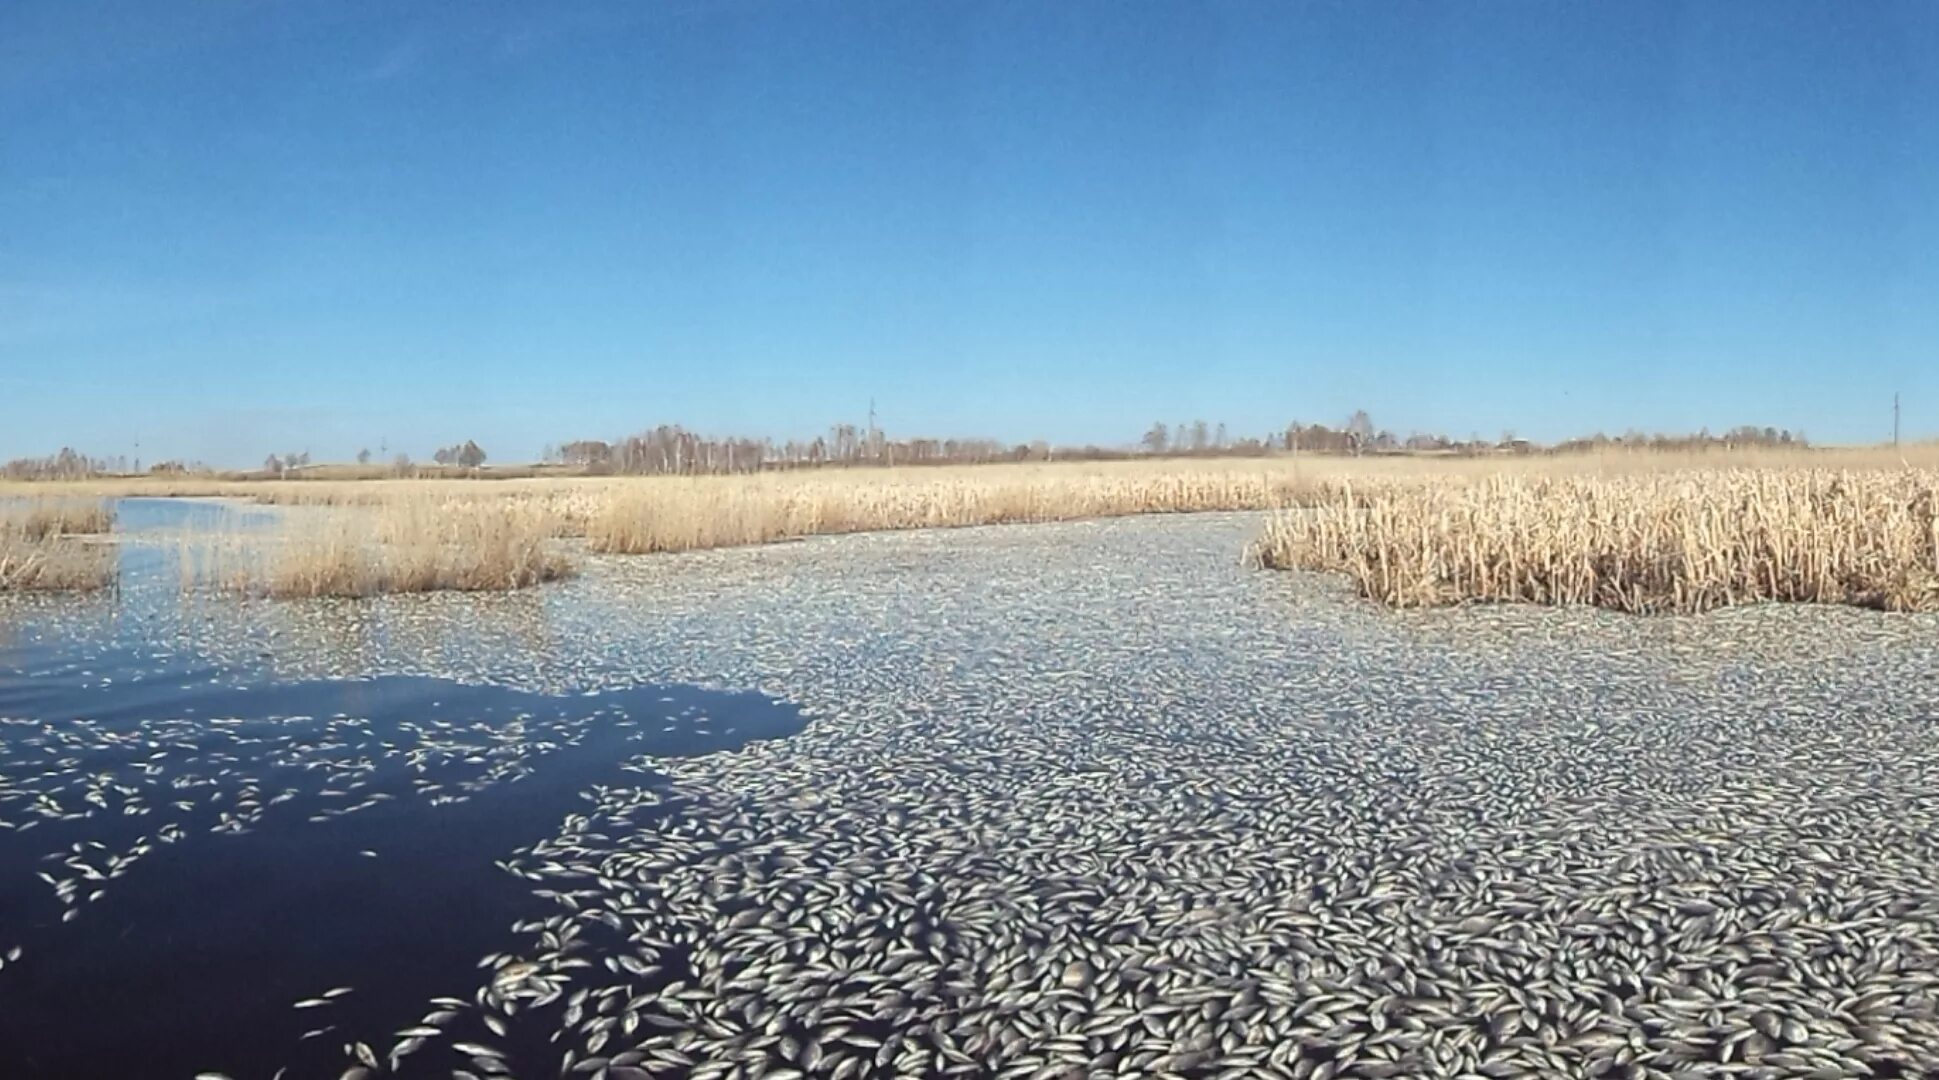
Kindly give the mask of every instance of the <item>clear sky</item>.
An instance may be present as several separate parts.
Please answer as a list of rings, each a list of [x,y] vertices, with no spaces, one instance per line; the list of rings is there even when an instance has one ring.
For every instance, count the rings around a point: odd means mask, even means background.
[[[544,443],[678,422],[709,433],[807,435],[875,408],[890,432],[1129,444],[1154,420],[1208,419],[1245,435],[1368,409],[1381,427],[1548,438],[1602,430],[1788,425],[1826,442],[1888,436],[1891,392],[1904,390],[1907,431],[1939,430],[1939,3],[944,3],[204,2],[9,0],[0,6],[0,459],[59,448],[238,464],[305,447],[320,459],[478,439],[498,461],[532,457]]]

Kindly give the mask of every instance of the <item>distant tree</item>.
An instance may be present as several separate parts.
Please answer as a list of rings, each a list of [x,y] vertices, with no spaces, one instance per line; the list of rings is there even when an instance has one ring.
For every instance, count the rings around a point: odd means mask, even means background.
[[[1142,438],[1141,443],[1147,452],[1154,454],[1163,454],[1170,448],[1170,436],[1168,427],[1164,422],[1160,421],[1154,423]]]
[[[440,447],[433,453],[433,462],[441,466],[452,464],[455,456],[455,449],[448,447]]]
[[[1357,455],[1362,448],[1371,442],[1375,435],[1375,429],[1367,410],[1361,409],[1354,412],[1347,422],[1345,432],[1351,451]]]
[[[566,464],[597,468],[609,465],[613,458],[613,447],[603,440],[575,440],[567,443],[558,448],[559,457]]]
[[[265,472],[279,474],[283,472],[284,466],[283,461],[273,453],[266,457],[263,467]]]
[[[401,474],[410,470],[412,466],[412,461],[409,455],[403,452],[399,452],[392,460],[392,466],[395,471]]]
[[[1222,421],[1217,424],[1213,440],[1213,447],[1222,449],[1227,445],[1228,441],[1227,425]]]
[[[1201,419],[1193,422],[1190,431],[1191,450],[1202,451],[1208,448],[1210,440],[1208,423]]]
[[[367,448],[362,448],[355,457],[359,465],[368,465],[372,456],[371,451]]]
[[[458,450],[456,456],[457,463],[463,467],[475,469],[483,465],[487,457],[486,452],[473,441],[467,440]]]

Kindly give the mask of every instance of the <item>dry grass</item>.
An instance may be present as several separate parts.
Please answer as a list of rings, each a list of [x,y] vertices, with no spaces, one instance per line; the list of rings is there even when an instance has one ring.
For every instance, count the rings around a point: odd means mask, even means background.
[[[112,504],[100,497],[40,497],[25,500],[21,505],[0,511],[0,525],[19,534],[29,540],[39,541],[62,536],[94,535],[112,532],[115,516]]]
[[[114,520],[111,506],[99,500],[67,499],[34,499],[0,510],[0,591],[94,591],[114,585],[117,570],[115,554],[111,547],[77,541],[69,537],[109,532]]]
[[[374,508],[323,512],[287,521],[282,529],[264,536],[230,533],[184,540],[181,579],[185,588],[208,586],[230,593],[278,598],[351,597],[438,591],[510,591],[570,576],[576,567],[553,547],[557,522],[537,507],[439,502],[427,499],[399,499]]]
[[[1729,605],[1770,601],[1835,603],[1899,611],[1939,610],[1939,470],[1735,469],[1621,477],[1498,477],[1458,484],[1393,481],[1332,487],[1316,505],[1277,516],[1253,551],[1263,566],[1344,572],[1366,596],[1391,605],[1409,607],[1488,601],[1594,605],[1629,612],[1699,612]]]
[[[1298,473],[1207,470],[1171,473],[1095,472],[1044,466],[1032,471],[938,476],[926,471],[894,475],[855,473],[802,476],[642,480],[608,494],[586,520],[586,537],[594,551],[624,554],[670,552],[751,544],[821,534],[1054,521],[1148,513],[1257,509],[1290,505],[1307,485]]]
[[[116,581],[117,570],[114,550],[109,547],[54,539],[33,541],[0,529],[0,592],[52,591],[69,592],[95,591],[111,587]]]
[[[189,577],[239,591],[288,596],[521,587],[571,572],[547,543],[552,536],[584,536],[595,552],[639,554],[747,545],[821,534],[1063,520],[1132,514],[1315,506],[1315,514],[1280,519],[1259,552],[1268,564],[1325,566],[1354,573],[1371,593],[1393,603],[1420,604],[1483,598],[1692,610],[1769,595],[1898,606],[1923,604],[1919,574],[1888,580],[1874,563],[1908,557],[1883,553],[1882,523],[1834,516],[1859,512],[1839,499],[1889,499],[1880,476],[1933,475],[1939,468],[1939,442],[1905,447],[1674,451],[1606,450],[1569,456],[1174,459],[813,470],[716,477],[575,477],[245,481],[176,478],[0,485],[0,496],[14,490],[73,497],[124,494],[230,496],[293,507],[290,528],[273,543],[205,544],[183,562],[203,565]],[[1793,498],[1803,477],[1850,472],[1866,492]],[[1841,552],[1835,569],[1794,567],[1801,546]],[[1734,510],[1746,490],[1759,500],[1750,519]],[[1738,576],[1771,564],[1761,583]],[[1760,542],[1781,556],[1758,555]]]

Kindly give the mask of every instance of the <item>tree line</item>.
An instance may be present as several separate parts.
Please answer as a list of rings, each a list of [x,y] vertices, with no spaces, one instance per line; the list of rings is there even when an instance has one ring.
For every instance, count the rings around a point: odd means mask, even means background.
[[[1671,450],[1749,446],[1804,447],[1804,434],[1768,427],[1743,426],[1715,436],[1707,430],[1685,435],[1648,434],[1632,431],[1616,437],[1600,433],[1541,446],[1504,431],[1499,439],[1457,439],[1441,434],[1415,432],[1404,437],[1376,426],[1366,410],[1358,410],[1338,426],[1293,422],[1277,433],[1232,438],[1225,423],[1200,420],[1154,424],[1131,447],[1054,447],[1044,441],[1011,444],[984,438],[891,438],[878,428],[839,424],[810,440],[704,436],[678,425],[663,425],[618,440],[578,439],[545,448],[543,461],[594,473],[700,475],[818,467],[955,465],[1004,461],[1107,460],[1141,457],[1241,456],[1309,453],[1341,455],[1419,453],[1453,454],[1562,453],[1612,447]]]
[[[0,464],[0,477],[15,480],[73,480],[106,475],[132,475],[145,473],[160,476],[210,472],[209,467],[199,462],[188,462],[172,459],[151,463],[145,470],[140,458],[131,459],[125,455],[96,457],[83,454],[69,447],[64,447],[54,455],[18,458]]]
[[[1277,432],[1233,438],[1225,423],[1199,420],[1152,424],[1134,445],[1054,447],[1047,442],[1011,443],[985,438],[891,438],[878,427],[838,424],[809,440],[705,436],[678,425],[663,425],[617,440],[577,439],[545,448],[542,461],[586,472],[640,475],[707,475],[808,468],[979,464],[1004,461],[1107,460],[1144,457],[1263,456],[1278,454],[1559,454],[1611,448],[1677,450],[1743,447],[1808,447],[1802,431],[1745,425],[1721,433],[1667,434],[1631,431],[1615,436],[1598,433],[1542,446],[1504,431],[1498,439],[1457,439],[1441,434],[1415,432],[1403,437],[1376,426],[1366,410],[1358,410],[1337,426],[1294,422]],[[143,473],[142,462],[121,457],[91,457],[64,447],[56,455],[7,461],[0,473],[10,479],[49,480]],[[467,440],[436,449],[431,459],[439,466],[477,470],[486,464],[489,455],[476,441]],[[274,477],[311,466],[308,450],[267,456],[261,470]],[[148,474],[212,472],[204,465],[167,460],[148,467]],[[410,456],[400,453],[389,464],[397,472],[413,469]],[[358,464],[369,465],[372,454],[366,448],[357,455]]]

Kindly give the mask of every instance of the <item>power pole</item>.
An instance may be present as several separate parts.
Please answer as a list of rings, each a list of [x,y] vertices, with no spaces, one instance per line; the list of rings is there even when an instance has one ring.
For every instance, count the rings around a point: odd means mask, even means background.
[[[1900,444],[1900,394],[1895,390],[1893,406],[1893,445],[1896,451]]]

